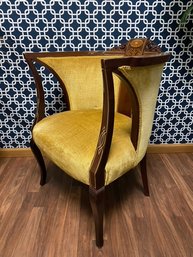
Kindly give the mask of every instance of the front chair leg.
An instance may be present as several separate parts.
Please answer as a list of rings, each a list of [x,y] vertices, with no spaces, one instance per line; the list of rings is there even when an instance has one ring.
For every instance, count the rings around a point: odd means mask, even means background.
[[[141,161],[140,164],[140,168],[142,179],[144,191],[144,194],[147,196],[149,196],[149,192],[148,179],[147,175],[146,162],[146,153],[144,157]]]
[[[104,206],[104,197],[105,187],[103,187],[98,190],[96,190],[90,187],[89,190],[90,202],[94,218],[95,226],[96,243],[97,247],[101,248],[103,245],[103,224]]]
[[[31,139],[30,146],[33,153],[39,165],[41,174],[40,185],[43,186],[46,182],[46,180],[47,174],[44,160],[41,152],[33,140],[34,139]]]

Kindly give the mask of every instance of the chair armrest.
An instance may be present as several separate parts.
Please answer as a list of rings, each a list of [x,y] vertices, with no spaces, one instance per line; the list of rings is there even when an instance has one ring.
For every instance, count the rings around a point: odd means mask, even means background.
[[[110,149],[112,139],[114,123],[114,87],[112,74],[111,70],[107,69],[106,69],[104,60],[101,60],[103,79],[103,105],[102,116],[101,127],[97,145],[94,157],[93,158],[90,168],[89,175],[90,183],[90,187],[95,189],[96,190],[97,190],[104,186],[105,182],[105,167],[108,157]]]
[[[90,187],[98,190],[104,186],[105,182],[105,167],[108,157],[112,140],[114,120],[114,90],[113,79],[112,74],[115,73],[119,77],[126,82],[132,101],[132,121],[131,136],[131,140],[136,151],[137,151],[139,130],[140,115],[140,111],[138,98],[134,88],[127,78],[119,71],[119,67],[124,66],[130,66],[137,67],[165,63],[168,59],[170,55],[168,54],[155,54],[157,55],[141,56],[136,56],[120,58],[102,60],[103,82],[104,97],[103,100],[103,112],[100,132],[97,146],[96,150],[90,169]]]

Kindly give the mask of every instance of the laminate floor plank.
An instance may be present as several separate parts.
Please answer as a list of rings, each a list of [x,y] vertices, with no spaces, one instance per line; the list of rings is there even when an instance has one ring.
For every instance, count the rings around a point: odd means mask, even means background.
[[[50,178],[47,184],[41,188],[40,193],[43,197],[43,201],[40,196],[35,203],[35,207],[44,207],[44,211],[42,215],[38,231],[37,232],[37,238],[35,244],[36,252],[35,256],[40,257],[44,257],[44,256],[48,257],[57,256],[56,254],[58,250],[62,245],[62,240],[66,240],[65,239],[64,235],[61,239],[61,232],[64,226],[65,219],[69,204],[69,193],[71,189],[71,181],[67,180],[67,184],[63,177],[61,172],[58,177],[57,167],[52,164],[48,166],[48,168],[50,173],[49,176],[52,175],[53,169],[57,172],[54,173],[54,179]]]
[[[20,257],[37,256],[36,253],[36,249],[35,245],[36,237],[39,226],[41,219],[43,211],[43,208],[41,207],[34,207],[29,214],[27,221],[23,227],[18,231],[17,235],[18,235],[16,239],[14,240],[18,243],[15,244],[15,248],[11,247],[9,248],[12,248],[12,255],[9,256],[12,257]]]
[[[150,177],[155,180],[153,181],[151,187],[152,191],[152,202],[155,207],[154,209],[158,218],[159,218],[159,222],[162,226],[163,236],[166,240],[165,245],[168,247],[165,247],[165,256],[192,256],[191,248],[193,243],[193,235],[191,231],[187,225],[185,220],[189,220],[190,227],[193,227],[192,214],[193,216],[192,210],[188,202],[184,198],[184,193],[190,194],[189,190],[182,181],[182,176],[177,174],[177,179],[175,176],[175,171],[179,165],[176,161],[177,155],[169,154],[171,155],[152,155],[152,163],[157,163],[156,159],[160,158],[163,160],[162,167],[162,176],[166,176],[165,173],[173,180],[172,186],[165,186],[165,187],[161,184],[159,184],[159,189],[156,185],[156,181],[157,177]],[[159,174],[160,166],[154,166],[154,173]],[[184,239],[188,233],[190,239],[186,241],[186,245]],[[179,230],[179,227],[184,228],[184,231]],[[157,176],[161,179],[161,174]],[[187,249],[187,243],[189,246]],[[158,190],[161,188],[163,190]]]
[[[8,170],[6,166],[4,177],[4,183],[1,184],[2,189],[0,193],[0,230],[1,234],[0,239],[0,252],[8,240],[9,234],[12,234],[14,225],[15,224],[15,220],[22,205],[23,205],[23,201],[26,197],[28,195],[28,191],[26,185],[30,183],[28,173],[29,169],[28,166],[32,160],[34,164],[34,159],[28,160],[23,159],[25,158],[12,158]],[[16,170],[17,167],[17,172]]]
[[[192,211],[193,212],[193,197],[192,191],[189,190],[189,188],[183,178],[184,177],[180,175],[179,171],[180,169],[178,165],[177,164],[174,168],[173,162],[177,159],[175,158],[172,159],[171,157],[164,155],[160,157],[162,158],[162,159],[167,168],[167,169],[171,171],[171,176],[175,182],[177,186],[178,187],[180,192],[182,193],[184,198]]]
[[[9,162],[10,164],[10,158],[0,158],[0,181],[1,183],[2,175],[3,174],[4,174],[5,167]]]
[[[130,256],[154,256],[159,257],[163,256],[162,248],[160,242],[163,235],[159,233],[160,229],[154,211],[151,201],[151,197],[144,197],[142,191],[132,193],[132,197],[127,197],[122,204],[122,209],[126,219],[125,226],[128,226],[129,223],[131,225],[128,229],[128,233],[127,237],[133,234],[133,240],[132,245],[135,245],[136,253]],[[121,195],[124,194],[124,190],[127,186],[126,184],[127,180],[125,180],[123,185],[120,187]],[[129,179],[130,173],[128,177],[129,181],[136,179],[137,182],[137,174],[133,173]]]
[[[72,179],[53,164],[47,160],[48,178],[47,184],[41,187],[39,183],[40,176],[39,167],[33,157],[19,158],[0,158],[0,257],[131,257],[193,257],[193,153],[177,153],[175,154],[148,154],[147,166],[150,190],[150,197],[145,197],[143,193],[142,184],[139,168],[136,168],[106,188],[105,201],[104,248],[98,249],[95,244],[94,224],[88,196],[88,187]]]

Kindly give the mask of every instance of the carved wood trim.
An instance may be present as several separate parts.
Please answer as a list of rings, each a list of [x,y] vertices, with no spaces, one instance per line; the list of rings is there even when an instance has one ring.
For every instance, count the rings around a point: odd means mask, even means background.
[[[152,54],[160,54],[161,52],[161,48],[152,41],[146,38],[136,38],[134,39],[130,39],[128,42],[117,47],[112,48],[110,51],[115,52],[119,52],[125,55],[126,56],[138,56]]]
[[[103,149],[105,145],[105,139],[107,132],[107,130],[105,126],[104,126],[101,131],[100,135],[99,136],[99,142],[97,147],[98,153],[99,156],[103,150]]]

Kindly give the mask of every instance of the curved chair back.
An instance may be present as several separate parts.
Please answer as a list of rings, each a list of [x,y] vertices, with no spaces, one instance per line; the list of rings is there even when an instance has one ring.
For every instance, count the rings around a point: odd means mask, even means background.
[[[103,102],[103,79],[101,71],[101,60],[108,58],[114,58],[121,57],[121,54],[117,55],[109,55],[93,53],[91,56],[90,52],[80,53],[71,53],[72,55],[70,57],[69,52],[60,54],[60,56],[53,56],[53,54],[46,53],[46,56],[41,56],[41,54],[37,57],[37,61],[44,65],[58,77],[68,93],[69,109],[72,110],[97,109],[101,109]],[[122,82],[116,77],[114,77],[115,93],[115,105],[117,111],[118,105],[118,100],[120,96],[120,89]]]

